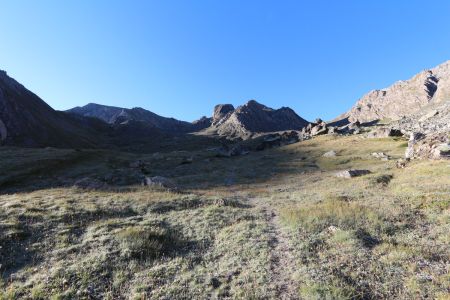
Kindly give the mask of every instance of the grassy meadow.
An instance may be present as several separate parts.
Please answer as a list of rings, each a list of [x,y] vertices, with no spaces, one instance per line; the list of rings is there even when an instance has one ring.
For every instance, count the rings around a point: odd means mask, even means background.
[[[404,139],[368,139],[356,136],[324,136],[291,145],[229,158],[218,158],[204,147],[185,151],[164,151],[147,154],[100,150],[72,150],[0,148],[0,299],[450,299],[450,161],[412,161],[403,169],[397,169],[394,162],[403,156],[406,144]],[[170,177],[180,186],[178,192],[139,186],[141,175]],[[371,174],[351,179],[335,177],[336,171],[350,168],[371,170]],[[101,189],[83,189],[72,184],[81,177],[106,183]],[[372,152],[384,152],[392,158],[386,161],[372,157]],[[337,151],[336,157],[322,157],[329,150]],[[132,163],[138,160],[142,162],[137,170]]]

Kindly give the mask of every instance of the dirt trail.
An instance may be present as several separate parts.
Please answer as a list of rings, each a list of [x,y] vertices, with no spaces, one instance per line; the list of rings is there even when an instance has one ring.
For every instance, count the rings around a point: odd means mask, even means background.
[[[269,227],[271,255],[270,267],[271,273],[271,283],[275,286],[277,299],[299,299],[298,283],[292,278],[296,270],[295,258],[293,254],[293,249],[289,243],[289,237],[282,228],[280,221],[280,218],[274,208],[270,206],[270,203],[263,203],[262,201],[254,200],[253,203],[256,207],[260,207],[265,214]]]

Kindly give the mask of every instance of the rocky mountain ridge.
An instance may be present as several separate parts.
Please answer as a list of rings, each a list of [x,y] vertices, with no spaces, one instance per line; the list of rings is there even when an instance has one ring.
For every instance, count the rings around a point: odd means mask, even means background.
[[[391,86],[385,89],[372,91],[362,97],[357,102],[350,111],[343,115],[342,118],[348,118],[350,122],[358,121],[362,123],[385,119],[392,120],[398,120],[402,118],[416,113],[431,103],[439,103],[450,99],[450,61],[448,61],[431,69],[422,71],[408,80],[404,81],[398,81]]]
[[[208,122],[199,122],[191,123],[177,120],[173,118],[168,118],[160,116],[152,112],[139,107],[129,109],[125,108],[103,105],[94,103],[90,103],[82,107],[77,107],[67,110],[67,112],[87,117],[94,117],[100,119],[109,124],[120,124],[125,122],[134,121],[144,122],[147,125],[169,133],[176,134],[197,131],[209,126]]]

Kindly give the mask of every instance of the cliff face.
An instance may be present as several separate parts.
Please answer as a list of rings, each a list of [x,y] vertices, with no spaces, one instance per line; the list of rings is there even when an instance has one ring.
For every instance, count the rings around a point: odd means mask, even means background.
[[[357,121],[362,122],[369,122],[374,120],[383,119],[397,120],[401,118],[415,113],[431,103],[445,101],[449,99],[450,95],[450,61],[448,61],[432,69],[421,72],[410,79],[405,81],[400,81],[385,89],[381,90],[375,90],[370,92],[357,101],[353,108],[343,116],[353,122]]]

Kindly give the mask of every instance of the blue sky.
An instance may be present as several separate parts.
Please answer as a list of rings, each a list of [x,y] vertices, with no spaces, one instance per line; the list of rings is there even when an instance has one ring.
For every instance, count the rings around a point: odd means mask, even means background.
[[[188,0],[132,1],[65,1],[49,0],[31,1],[0,1],[0,67],[37,94],[56,109],[66,109],[91,102],[127,107],[140,106],[162,115],[185,120],[193,120],[203,115],[210,115],[215,104],[228,102],[238,106],[251,98],[272,107],[288,106],[307,119],[319,117],[330,119],[350,108],[358,98],[370,90],[385,87],[400,79],[406,79],[418,72],[450,59],[450,1],[434,1],[429,3],[415,0],[341,1]]]

